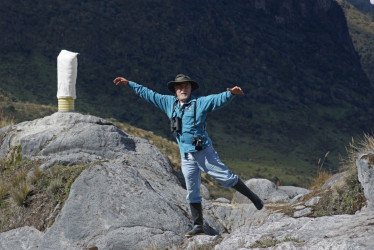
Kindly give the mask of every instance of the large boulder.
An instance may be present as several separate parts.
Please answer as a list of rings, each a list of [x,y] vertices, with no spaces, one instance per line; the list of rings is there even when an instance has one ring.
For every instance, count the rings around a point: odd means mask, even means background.
[[[270,203],[279,202],[284,203],[288,202],[293,198],[298,195],[305,195],[311,191],[304,188],[289,186],[281,186],[277,187],[274,183],[269,180],[265,179],[258,179],[254,178],[246,181],[245,184],[256,194],[266,203]],[[232,203],[246,204],[245,203],[251,204],[251,201],[246,197],[238,192],[236,192],[233,197]]]
[[[44,161],[42,169],[58,164],[67,165],[73,165],[83,163],[89,163],[101,160],[112,160],[122,156],[128,152],[134,152],[138,138],[131,137],[109,122],[97,117],[88,115],[82,115],[78,113],[70,113],[58,112],[54,114],[43,118],[25,122],[12,126],[5,127],[0,130],[0,141],[1,145],[0,152],[0,159],[4,157],[11,148],[17,146],[21,146],[22,150],[21,155],[23,158],[36,159]]]
[[[59,164],[71,166],[84,163],[89,165],[76,180],[71,187],[69,196],[54,223],[41,237],[35,238],[39,249],[77,249],[88,248],[96,246],[100,249],[137,249],[154,247],[159,248],[164,248],[175,242],[183,241],[185,233],[191,225],[189,208],[185,198],[186,193],[175,175],[169,160],[160,150],[145,140],[128,135],[112,123],[97,117],[75,113],[65,113],[59,112],[50,116],[0,129],[0,160],[8,155],[15,148],[21,148],[20,154],[23,158],[42,162],[42,169],[46,169],[54,165]],[[225,232],[225,228],[211,216],[207,215],[206,219],[208,231],[218,234]],[[22,249],[20,244],[8,242],[16,246],[11,249]],[[10,238],[2,233],[2,237]]]
[[[145,177],[139,169],[142,165],[132,158],[121,161],[98,164],[84,171],[73,184],[69,197],[62,210],[58,219],[46,233],[43,238],[40,245],[40,249],[79,249],[86,247],[96,246],[100,249],[122,249],[145,248],[152,246],[165,247],[172,242],[177,242],[183,240],[183,234],[188,228],[189,219],[186,215],[186,208],[183,203],[184,192],[169,175],[169,180],[161,175],[154,175],[152,179]],[[162,166],[157,166],[158,162],[145,163],[156,168]]]

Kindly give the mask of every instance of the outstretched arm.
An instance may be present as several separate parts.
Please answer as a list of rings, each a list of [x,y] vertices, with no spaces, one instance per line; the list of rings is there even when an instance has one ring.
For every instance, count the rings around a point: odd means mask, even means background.
[[[162,95],[134,82],[130,81],[123,77],[116,77],[113,82],[118,86],[118,85],[122,85],[126,86],[128,85],[133,89],[135,93],[144,99],[153,104],[162,110],[169,116],[170,110],[170,105],[173,105],[174,99],[174,97],[169,95]]]
[[[198,97],[199,104],[202,109],[203,110],[207,112],[211,112],[218,109],[223,107],[229,103],[235,96],[236,95],[244,95],[244,93],[240,87],[236,86],[232,88],[227,88],[227,91],[224,92],[219,94],[215,94],[199,98]]]

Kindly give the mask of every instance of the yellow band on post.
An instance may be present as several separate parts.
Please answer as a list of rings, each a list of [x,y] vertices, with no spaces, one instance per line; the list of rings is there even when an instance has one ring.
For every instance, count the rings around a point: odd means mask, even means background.
[[[74,111],[74,99],[71,97],[68,97],[64,98],[58,98],[58,111],[69,112],[70,112]]]

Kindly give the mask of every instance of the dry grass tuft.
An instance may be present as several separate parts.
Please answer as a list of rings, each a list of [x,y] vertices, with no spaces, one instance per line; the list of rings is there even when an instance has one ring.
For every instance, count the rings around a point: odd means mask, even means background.
[[[14,119],[3,114],[5,113],[1,112],[0,115],[0,128],[10,125],[14,125]]]
[[[20,184],[14,187],[10,190],[10,195],[13,200],[17,205],[21,206],[25,205],[26,199],[28,195],[31,190],[29,185],[26,181],[22,181],[24,182],[18,183]]]
[[[34,166],[32,174],[29,176],[28,177],[28,182],[33,185],[41,178],[43,173],[42,172],[40,169],[41,168],[37,165],[35,166]]]
[[[341,159],[342,170],[345,171],[353,172],[357,172],[356,163],[357,157],[358,159],[359,154],[369,151],[374,151],[374,137],[366,133],[364,133],[363,138],[358,139],[357,142],[352,138],[351,142],[349,143],[348,147],[346,147],[347,154],[347,158],[343,159]]]
[[[324,156],[324,157],[322,160],[321,157],[318,161],[318,169],[316,178],[313,181],[310,188],[312,190],[316,190],[320,189],[323,185],[332,175],[332,174],[323,169],[324,162],[325,162],[330,152],[328,151]]]
[[[6,199],[4,198],[8,195],[9,189],[9,185],[4,181],[0,180],[0,201],[4,199]]]
[[[12,186],[16,186],[20,184],[20,183],[25,181],[26,179],[27,174],[25,169],[21,169],[16,172],[16,173],[13,177],[11,183],[12,181]]]

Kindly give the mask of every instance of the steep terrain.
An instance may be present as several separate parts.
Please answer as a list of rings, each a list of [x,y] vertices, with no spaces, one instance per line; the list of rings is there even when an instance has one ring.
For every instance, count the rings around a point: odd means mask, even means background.
[[[359,54],[362,67],[367,75],[372,84],[374,84],[374,41],[374,5],[372,5],[367,1],[349,0],[351,1],[340,0],[336,2],[338,2],[342,7],[345,13],[351,37],[356,50]]]
[[[77,110],[105,117],[113,117],[170,138],[167,118],[138,98],[129,89],[115,88],[112,81],[115,76],[122,75],[162,93],[167,94],[165,84],[179,73],[187,74],[200,83],[202,88],[195,94],[202,95],[220,92],[233,85],[240,85],[247,95],[238,98],[229,106],[213,114],[209,119],[208,129],[218,151],[225,162],[243,177],[263,177],[280,180],[284,184],[307,185],[316,172],[318,159],[331,152],[323,167],[335,171],[338,166],[338,156],[345,153],[345,147],[351,138],[368,131],[373,104],[369,93],[374,92],[360,65],[359,59],[350,39],[344,14],[336,1],[291,0],[216,1],[97,1],[39,1],[35,3],[16,0],[0,2],[0,51],[0,88],[17,100],[47,104],[56,104],[56,57],[62,48],[80,53],[76,104]]]

